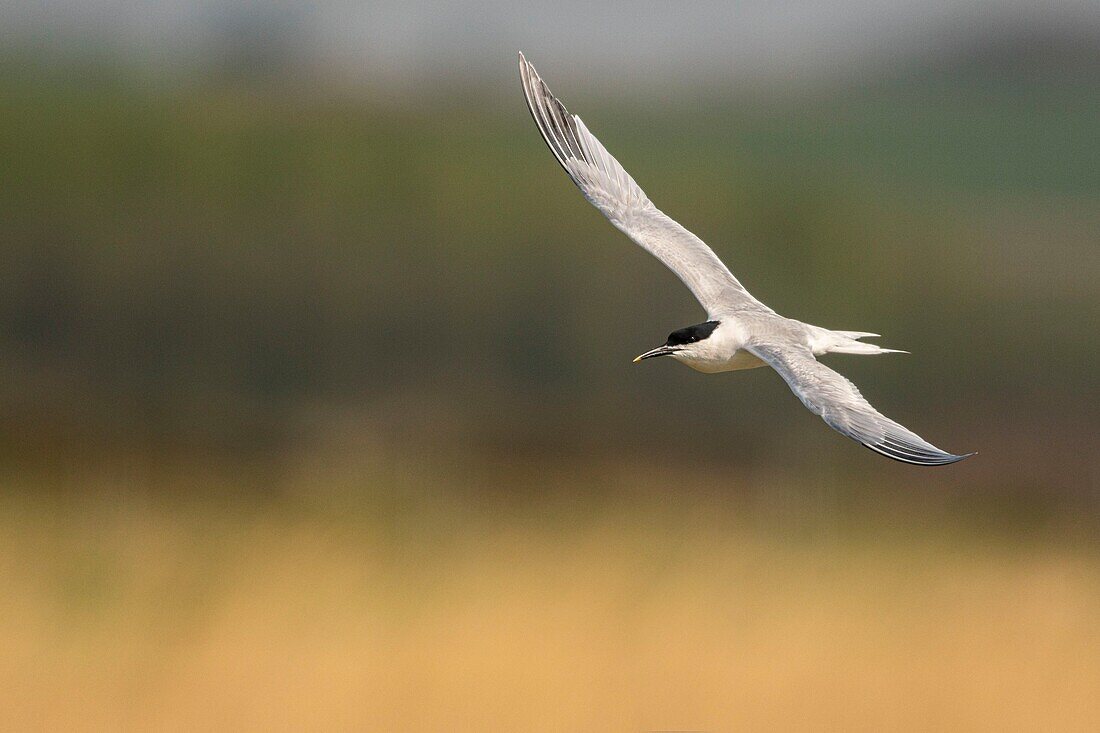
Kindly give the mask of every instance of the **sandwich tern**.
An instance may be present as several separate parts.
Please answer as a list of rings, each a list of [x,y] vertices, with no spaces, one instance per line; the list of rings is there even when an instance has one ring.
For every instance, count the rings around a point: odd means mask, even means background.
[[[898,353],[860,340],[878,335],[866,332],[830,330],[783,317],[751,295],[705,243],[654,206],[635,181],[576,116],[570,114],[520,52],[519,69],[527,105],[547,146],[585,197],[617,228],[663,263],[679,277],[707,312],[707,321],[671,332],[665,344],[639,355],[634,362],[665,355],[707,374],[770,365],[811,412],[820,416],[831,428],[880,454],[905,463],[928,466],[950,464],[970,456],[947,453],[875,410],[849,380],[816,359],[827,353],[866,354]]]

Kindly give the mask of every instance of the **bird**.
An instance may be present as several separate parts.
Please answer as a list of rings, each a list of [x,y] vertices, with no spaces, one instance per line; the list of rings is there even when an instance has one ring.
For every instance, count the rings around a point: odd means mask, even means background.
[[[830,330],[782,316],[750,294],[707,244],[656,207],[626,170],[591,133],[579,116],[571,114],[520,52],[519,69],[526,104],[546,145],[586,199],[620,231],[667,266],[687,287],[707,312],[706,321],[673,331],[664,344],[636,356],[634,362],[667,356],[700,372],[715,373],[768,366],[778,373],[804,405],[834,430],[883,456],[908,464],[930,466],[951,464],[975,454],[953,454],[940,449],[874,409],[852,382],[816,358],[831,353],[870,355],[902,352],[862,341],[879,335],[870,332]]]

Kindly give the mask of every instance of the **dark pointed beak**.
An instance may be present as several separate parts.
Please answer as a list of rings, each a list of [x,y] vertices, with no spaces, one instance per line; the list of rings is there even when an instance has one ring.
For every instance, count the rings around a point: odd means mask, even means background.
[[[646,352],[636,357],[632,362],[637,363],[642,360],[662,356],[666,356],[676,352],[680,349],[667,345],[663,345],[661,346]]]

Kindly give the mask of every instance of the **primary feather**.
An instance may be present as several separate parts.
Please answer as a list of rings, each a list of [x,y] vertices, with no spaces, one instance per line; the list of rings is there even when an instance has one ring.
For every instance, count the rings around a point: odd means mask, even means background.
[[[934,446],[903,426],[881,414],[870,405],[852,382],[817,360],[807,347],[761,342],[750,344],[746,348],[773,368],[810,411],[820,416],[831,427],[846,436],[881,454],[899,461],[921,465],[942,465],[956,462],[968,456],[950,454]]]
[[[696,236],[656,208],[636,182],[588,129],[580,118],[571,114],[551,92],[532,66],[519,54],[519,65],[527,105],[548,147],[588,201],[631,239],[655,256],[679,277],[707,311],[709,317],[716,318],[741,310],[771,311],[748,292],[708,246]]]

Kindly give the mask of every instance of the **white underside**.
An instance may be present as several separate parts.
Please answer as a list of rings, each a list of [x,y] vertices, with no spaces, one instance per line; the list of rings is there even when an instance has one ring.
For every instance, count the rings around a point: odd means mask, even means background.
[[[715,373],[756,368],[766,366],[765,362],[749,352],[744,350],[738,350],[725,361],[700,361],[673,356],[683,363],[698,371],[705,373]]]

